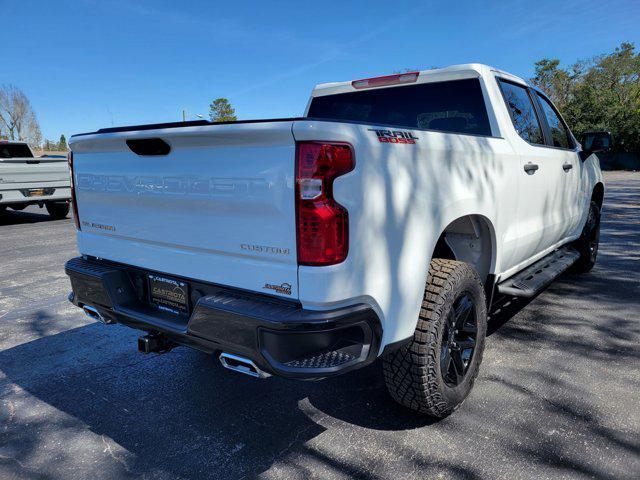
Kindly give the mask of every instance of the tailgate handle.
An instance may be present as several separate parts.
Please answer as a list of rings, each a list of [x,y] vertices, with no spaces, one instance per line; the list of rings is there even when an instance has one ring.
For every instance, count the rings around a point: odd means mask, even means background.
[[[144,139],[129,139],[125,141],[130,150],[138,155],[145,156],[155,156],[166,155],[170,152],[171,148],[167,142],[160,138],[148,138]]]

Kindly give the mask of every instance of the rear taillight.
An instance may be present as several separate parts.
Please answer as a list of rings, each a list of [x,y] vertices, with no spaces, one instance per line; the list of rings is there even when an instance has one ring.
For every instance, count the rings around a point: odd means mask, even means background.
[[[76,197],[74,176],[73,157],[73,153],[71,150],[68,154],[68,162],[70,171],[71,181],[71,201],[74,221],[77,229],[81,230],[79,216],[78,214]]]
[[[344,207],[337,203],[333,197],[333,185],[334,179],[351,171],[355,166],[353,152],[351,146],[345,144],[314,142],[299,142],[297,146],[296,165],[297,252],[299,265],[324,266],[340,263],[347,258],[349,238],[348,212]]]

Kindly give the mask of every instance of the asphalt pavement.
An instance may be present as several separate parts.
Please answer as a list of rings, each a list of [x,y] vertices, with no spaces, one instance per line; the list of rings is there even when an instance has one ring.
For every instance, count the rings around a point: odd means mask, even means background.
[[[528,305],[516,303],[497,315],[490,330],[479,378],[469,398],[455,414],[439,422],[417,416],[393,403],[386,395],[379,365],[321,382],[301,382],[276,378],[258,380],[225,370],[210,356],[182,347],[163,355],[140,355],[136,349],[137,332],[122,326],[107,326],[91,321],[66,300],[70,287],[62,265],[77,253],[72,220],[50,221],[45,211],[34,207],[0,216],[0,479],[71,479],[338,478],[506,478],[592,478],[605,479],[640,478],[640,173],[608,173],[598,266],[588,275],[564,275]]]

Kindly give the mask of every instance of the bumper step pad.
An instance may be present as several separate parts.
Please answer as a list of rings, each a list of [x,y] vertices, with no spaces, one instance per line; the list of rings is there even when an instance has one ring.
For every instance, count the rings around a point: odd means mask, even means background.
[[[286,366],[292,368],[300,368],[327,369],[337,367],[357,359],[358,355],[353,355],[349,353],[341,351],[334,350],[332,351],[326,351],[307,358],[293,360],[285,363]]]
[[[564,247],[555,251],[503,282],[497,285],[498,293],[519,297],[533,297],[552,282],[556,278],[563,273],[577,261],[580,255],[577,251],[570,247]]]

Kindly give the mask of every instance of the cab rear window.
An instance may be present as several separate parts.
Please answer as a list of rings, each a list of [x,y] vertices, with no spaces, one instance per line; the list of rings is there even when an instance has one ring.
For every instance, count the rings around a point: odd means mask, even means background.
[[[414,129],[431,130],[454,133],[491,136],[491,130],[480,83],[478,79],[457,80],[377,89],[316,97],[312,101],[307,116],[311,118],[349,121],[396,126]]]
[[[32,152],[26,144],[18,144],[4,143],[0,142],[0,158],[32,158],[33,156]]]

